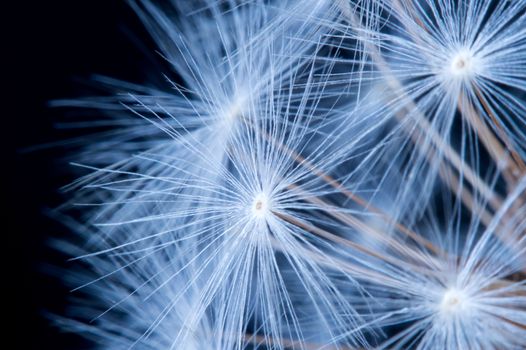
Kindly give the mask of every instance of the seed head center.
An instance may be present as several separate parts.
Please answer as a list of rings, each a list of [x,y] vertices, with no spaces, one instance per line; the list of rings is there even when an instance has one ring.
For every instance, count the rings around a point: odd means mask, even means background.
[[[464,59],[461,58],[457,60],[456,65],[457,69],[461,69],[465,67],[466,63],[465,63]]]
[[[446,290],[443,296],[441,301],[440,308],[442,312],[448,314],[457,312],[463,309],[466,305],[466,296],[463,292],[459,290],[454,288],[449,288],[451,289]]]
[[[468,78],[472,76],[476,72],[477,68],[477,61],[475,57],[474,57],[472,53],[466,50],[462,50],[452,57],[450,64],[449,70],[450,74],[456,77],[461,78]]]
[[[238,95],[233,99],[231,103],[228,107],[225,112],[225,120],[229,123],[233,123],[240,119],[244,118],[243,117],[244,112],[246,108],[246,97],[243,95]]]
[[[269,208],[270,206],[268,197],[264,194],[260,192],[254,199],[251,206],[251,211],[253,216],[259,219],[265,218],[268,214],[270,210]]]

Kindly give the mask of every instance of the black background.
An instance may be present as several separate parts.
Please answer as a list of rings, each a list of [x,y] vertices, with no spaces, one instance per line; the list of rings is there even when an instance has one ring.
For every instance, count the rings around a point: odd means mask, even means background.
[[[58,190],[74,179],[73,171],[64,158],[71,156],[72,150],[61,144],[42,149],[27,151],[28,147],[42,145],[71,138],[70,131],[58,130],[53,126],[66,113],[63,109],[49,108],[49,100],[68,97],[83,96],[91,74],[97,73],[141,83],[151,72],[151,56],[155,49],[137,17],[124,0],[66,0],[61,1],[17,1],[2,10],[8,18],[3,23],[4,49],[3,58],[5,71],[3,81],[2,142],[8,154],[2,170],[3,214],[7,216],[8,226],[2,234],[7,243],[3,247],[4,268],[3,285],[14,295],[3,300],[6,308],[13,311],[13,318],[4,315],[3,320],[15,326],[14,332],[9,332],[17,349],[83,349],[89,346],[77,336],[64,333],[52,326],[45,316],[45,312],[62,314],[67,305],[68,289],[56,278],[49,276],[50,266],[68,268],[67,258],[49,247],[50,238],[68,236],[68,230],[46,214],[46,209],[56,207],[68,198]]]

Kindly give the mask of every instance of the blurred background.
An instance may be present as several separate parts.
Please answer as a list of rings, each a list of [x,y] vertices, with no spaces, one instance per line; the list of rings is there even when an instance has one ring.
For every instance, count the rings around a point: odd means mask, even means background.
[[[56,127],[56,123],[75,116],[75,110],[48,107],[49,101],[62,98],[85,96],[95,91],[89,82],[91,74],[101,74],[136,82],[145,81],[155,53],[153,46],[137,18],[125,1],[89,0],[54,0],[48,1],[16,1],[2,8],[8,19],[4,22],[5,50],[2,54],[5,61],[4,94],[3,127],[3,142],[8,158],[2,169],[2,191],[3,205],[8,224],[3,233],[8,240],[4,247],[4,269],[7,273],[3,282],[12,295],[6,299],[7,309],[13,310],[13,317],[15,330],[7,334],[15,337],[16,349],[82,349],[90,346],[74,335],[65,334],[53,327],[46,318],[45,313],[63,314],[69,292],[53,274],[53,269],[68,268],[67,258],[50,248],[50,239],[68,236],[68,229],[48,214],[50,209],[57,207],[68,198],[68,193],[61,193],[60,188],[76,179],[75,170],[68,162],[74,159],[74,152],[64,141],[83,134],[83,130],[64,130]]]

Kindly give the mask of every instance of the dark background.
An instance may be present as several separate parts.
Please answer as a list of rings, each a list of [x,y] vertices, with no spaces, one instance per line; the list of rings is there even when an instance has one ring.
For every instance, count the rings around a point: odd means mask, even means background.
[[[3,247],[4,268],[3,285],[14,295],[3,300],[6,308],[13,311],[13,317],[4,316],[2,321],[15,324],[14,332],[8,331],[18,349],[79,349],[90,348],[78,336],[64,333],[52,326],[45,316],[45,312],[63,314],[69,292],[59,279],[51,276],[49,267],[68,268],[67,258],[49,247],[50,238],[68,236],[68,229],[45,213],[47,209],[54,208],[65,201],[69,195],[60,192],[60,188],[75,179],[74,171],[65,159],[74,155],[72,149],[63,144],[46,147],[28,148],[68,139],[78,135],[79,131],[58,130],[54,126],[68,111],[47,106],[50,100],[68,97],[85,96],[87,82],[91,74],[98,73],[139,83],[146,79],[154,47],[136,16],[124,0],[53,0],[47,1],[17,1],[2,10],[7,18],[2,24],[7,26],[2,31],[5,38],[2,52],[5,72],[3,78],[2,141],[9,157],[2,168],[2,212],[7,218],[8,225],[2,235],[9,240]]]

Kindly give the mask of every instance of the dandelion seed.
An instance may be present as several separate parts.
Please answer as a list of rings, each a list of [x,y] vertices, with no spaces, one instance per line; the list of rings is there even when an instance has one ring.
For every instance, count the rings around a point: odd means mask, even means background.
[[[478,160],[456,155],[478,153],[478,139],[495,162],[501,166],[507,183],[515,183],[525,168],[523,163],[525,138],[525,121],[523,92],[524,60],[526,49],[524,42],[524,2],[501,2],[490,0],[456,2],[442,0],[435,2],[390,1],[383,4],[391,15],[385,22],[385,28],[375,31],[358,24],[351,18],[349,28],[342,28],[339,37],[362,40],[364,52],[372,57],[364,65],[365,74],[372,76],[371,81],[380,81],[385,90],[380,96],[384,103],[378,110],[379,115],[386,111],[385,118],[392,118],[397,123],[390,135],[396,135],[396,150],[391,157],[409,160],[404,170],[407,180],[415,186],[422,186],[421,200],[426,201],[439,172],[437,158],[452,164],[459,174],[477,173]],[[462,136],[454,133],[459,115],[462,119]],[[477,188],[481,180],[469,175],[465,179]],[[412,195],[404,192],[401,197]],[[455,143],[448,142],[455,138]]]
[[[494,216],[494,221],[487,227],[481,227],[478,216],[473,214],[471,223],[467,228],[467,232],[456,226],[455,221],[460,220],[459,211],[448,220],[446,233],[438,232],[434,233],[448,256],[436,260],[430,258],[427,272],[418,273],[415,269],[402,271],[398,274],[390,274],[397,282],[387,282],[388,288],[376,287],[371,288],[381,301],[380,309],[387,306],[386,310],[375,315],[375,319],[388,324],[410,322],[405,329],[393,335],[382,344],[382,348],[402,349],[415,343],[418,348],[443,348],[452,349],[475,348],[520,348],[524,346],[524,329],[526,298],[524,281],[507,280],[508,276],[525,269],[523,257],[525,251],[524,240],[519,238],[526,222],[522,216],[524,207],[512,208],[511,204],[523,193],[526,183],[524,178],[514,192],[509,195],[499,213]],[[497,223],[506,215],[506,232],[517,242],[514,250],[499,240],[499,233],[492,231],[497,229]],[[479,208],[488,204],[481,200]],[[388,317],[384,322],[382,315]]]

